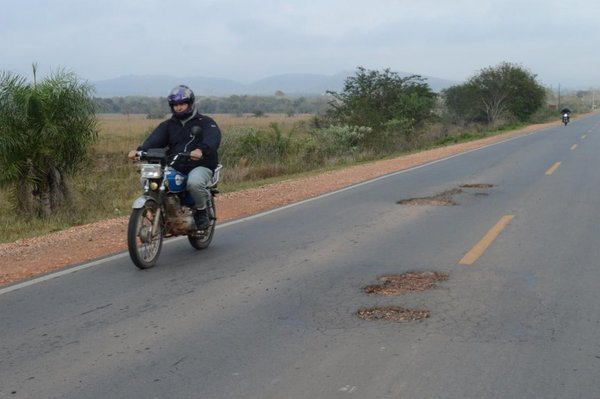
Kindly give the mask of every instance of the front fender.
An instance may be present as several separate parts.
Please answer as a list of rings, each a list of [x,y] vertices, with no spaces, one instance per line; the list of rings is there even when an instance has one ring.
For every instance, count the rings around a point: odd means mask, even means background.
[[[151,202],[156,205],[156,200],[149,196],[145,195],[137,198],[133,203],[132,208],[135,209],[140,209],[144,207],[145,207],[146,203]]]

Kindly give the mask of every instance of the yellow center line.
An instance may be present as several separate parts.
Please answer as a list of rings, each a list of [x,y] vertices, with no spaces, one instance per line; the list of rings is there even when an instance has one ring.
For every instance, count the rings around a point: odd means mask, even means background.
[[[500,233],[514,217],[514,215],[504,215],[485,235],[470,251],[465,254],[463,258],[459,262],[459,264],[466,265],[472,265],[485,251],[497,237]]]
[[[578,145],[576,144],[575,144],[571,146],[571,150],[575,150],[576,149]]]
[[[561,164],[561,162],[557,162],[549,168],[545,173],[548,176],[553,174],[558,168]]]

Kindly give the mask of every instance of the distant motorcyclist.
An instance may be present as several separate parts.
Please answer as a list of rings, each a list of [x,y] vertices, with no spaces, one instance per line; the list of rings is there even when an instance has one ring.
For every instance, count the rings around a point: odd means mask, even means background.
[[[195,96],[193,92],[188,86],[181,85],[172,89],[167,98],[172,114],[171,118],[160,123],[156,128],[136,150],[132,150],[128,153],[128,157],[133,160],[137,160],[137,151],[145,151],[151,148],[167,148],[167,155],[174,155],[184,151],[186,145],[192,136],[192,127],[196,126],[200,127],[201,131],[187,148],[190,152],[190,158],[177,162],[173,167],[180,172],[188,175],[187,188],[194,200],[195,206],[194,219],[198,230],[204,229],[210,224],[206,208],[206,202],[209,197],[207,187],[218,164],[218,151],[221,140],[221,133],[219,127],[213,119],[197,112],[195,105]]]
[[[565,126],[566,125],[570,122],[570,116],[571,110],[568,108],[564,108],[561,110],[562,118],[562,124],[563,122]]]

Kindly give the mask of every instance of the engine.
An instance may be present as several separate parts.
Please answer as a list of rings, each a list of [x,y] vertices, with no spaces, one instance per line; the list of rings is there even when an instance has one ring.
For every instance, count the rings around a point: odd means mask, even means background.
[[[185,235],[195,228],[195,224],[191,209],[181,205],[180,198],[176,195],[169,195],[166,200],[166,233],[169,235]]]

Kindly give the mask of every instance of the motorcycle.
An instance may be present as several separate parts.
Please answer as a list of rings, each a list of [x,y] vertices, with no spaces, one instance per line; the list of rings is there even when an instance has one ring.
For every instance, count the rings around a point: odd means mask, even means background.
[[[570,116],[568,114],[564,114],[562,117],[562,122],[565,126],[569,123],[570,119]]]
[[[218,165],[207,188],[209,192],[206,208],[210,224],[204,230],[197,230],[194,218],[194,201],[191,195],[186,189],[187,175],[175,170],[172,166],[175,162],[190,156],[187,152],[179,153],[168,158],[165,149],[160,148],[137,152],[137,157],[141,162],[140,171],[144,194],[134,201],[128,225],[127,235],[128,251],[133,262],[139,269],[146,269],[154,266],[160,254],[164,238],[186,235],[193,248],[200,250],[207,248],[213,239],[216,222],[216,211],[213,197],[218,193],[217,186],[222,165]],[[194,130],[189,144],[194,140]]]

